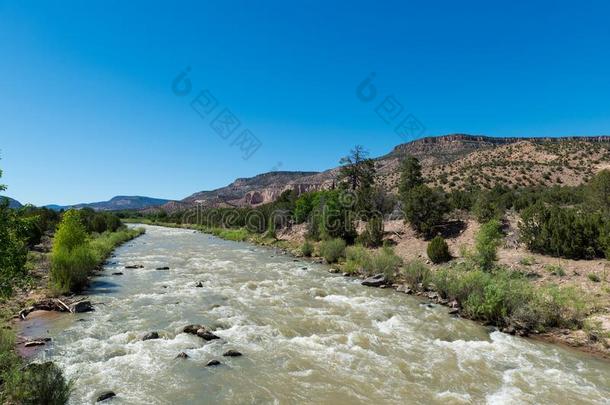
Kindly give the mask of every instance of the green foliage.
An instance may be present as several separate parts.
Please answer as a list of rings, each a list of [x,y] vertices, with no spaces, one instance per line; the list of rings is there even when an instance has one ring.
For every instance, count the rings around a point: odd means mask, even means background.
[[[87,238],[87,232],[81,221],[80,213],[76,210],[70,209],[63,214],[62,219],[54,236],[53,245],[53,250],[64,250],[68,252],[82,245],[86,244]]]
[[[565,270],[559,265],[546,265],[545,268],[547,271],[553,275],[562,277],[566,275]]]
[[[432,274],[430,270],[426,265],[419,261],[410,261],[404,265],[401,273],[407,283],[414,289],[418,289],[420,284],[421,284],[422,289],[427,289],[430,284],[432,280]]]
[[[244,241],[248,238],[249,234],[248,230],[243,228],[235,229],[222,229],[216,228],[212,230],[212,234],[226,240],[237,241]]]
[[[339,184],[342,189],[347,190],[354,193],[355,199],[349,208],[357,213],[360,218],[367,218],[374,209],[374,194],[375,192],[373,188],[376,172],[374,161],[368,157],[368,153],[362,146],[358,145],[351,150],[349,155],[344,157],[340,160],[341,167],[338,178]]]
[[[478,194],[478,195],[473,205],[472,210],[475,217],[479,223],[484,223],[501,217],[502,215],[503,209],[501,208],[491,192],[482,192]]]
[[[400,170],[399,192],[402,200],[406,200],[411,190],[424,184],[421,170],[421,166],[417,158],[408,155],[401,163]]]
[[[520,226],[521,239],[529,249],[535,252],[574,259],[590,259],[596,257],[603,257],[608,247],[608,230],[610,226],[610,219],[599,212],[592,212],[576,208],[563,208],[554,205],[550,206],[543,203],[537,203],[523,211]]]
[[[447,244],[445,240],[439,235],[431,240],[427,247],[427,254],[431,261],[436,264],[442,263],[451,260],[451,255]]]
[[[359,245],[355,246],[348,246],[345,253],[346,257],[346,262],[344,268],[345,271],[351,274],[367,274],[371,266],[371,255],[368,249],[362,246]]]
[[[312,193],[313,197],[311,201],[312,209],[309,215],[309,237],[316,239],[342,238],[351,244],[355,240],[356,234],[354,223],[354,213],[349,204],[345,202],[346,196],[343,190],[328,190]]]
[[[10,296],[13,290],[14,285],[20,283],[26,274],[24,266],[27,259],[27,249],[25,233],[26,228],[24,222],[18,218],[14,210],[8,208],[8,203],[5,199],[0,205],[0,297],[4,298]]]
[[[597,274],[593,273],[588,273],[587,275],[588,279],[596,283],[601,281],[600,277]]]
[[[325,240],[321,241],[319,247],[320,255],[329,263],[336,263],[340,258],[344,257],[345,253],[346,244],[344,240],[339,238],[335,238],[333,239]]]
[[[392,248],[388,246],[384,246],[372,255],[370,259],[370,268],[368,271],[369,274],[378,274],[383,273],[388,280],[393,280],[403,262],[401,258],[395,254]]]
[[[411,189],[403,202],[405,218],[416,231],[427,237],[431,236],[434,232],[435,227],[442,223],[449,208],[443,193],[438,190],[434,190],[424,185],[420,185]]]
[[[603,170],[596,174],[589,183],[587,189],[587,195],[589,203],[592,208],[600,211],[610,216],[610,170]]]
[[[89,272],[94,269],[97,263],[94,253],[86,243],[69,250],[65,249],[54,249],[52,255],[52,262],[50,275],[53,286],[57,292],[64,293],[72,291],[78,291],[86,285]]]
[[[530,266],[534,264],[536,262],[534,257],[530,256],[528,256],[521,258],[519,261],[520,264],[526,266]]]
[[[302,244],[301,249],[301,254],[305,257],[311,257],[314,251],[314,247],[312,243],[309,241],[307,240]]]
[[[358,239],[364,245],[372,248],[377,247],[382,245],[383,239],[384,230],[383,219],[378,216],[373,216],[367,221],[365,229]]]
[[[550,327],[579,327],[589,310],[582,299],[582,293],[572,288],[560,288],[555,286],[541,287],[534,287],[528,280],[518,273],[499,268],[489,271],[468,268],[467,264],[461,264],[444,268],[434,274],[434,284],[441,295],[449,299],[455,299],[461,303],[464,314],[468,317],[501,326],[510,324],[528,330],[543,330]]]
[[[502,238],[501,225],[498,220],[492,220],[480,226],[481,227],[475,238],[475,250],[473,258],[478,267],[484,270],[490,270],[497,259],[497,249],[499,246]]]

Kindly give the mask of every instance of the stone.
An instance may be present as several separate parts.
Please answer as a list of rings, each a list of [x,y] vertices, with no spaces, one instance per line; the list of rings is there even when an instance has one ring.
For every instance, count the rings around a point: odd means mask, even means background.
[[[45,341],[43,340],[31,340],[33,341],[29,341],[24,344],[24,347],[33,347],[38,346],[45,345]]]
[[[113,272],[112,275],[123,275],[123,272]]]
[[[503,327],[502,332],[505,333],[512,335],[515,335],[516,331],[514,327],[512,326],[508,326],[504,328]]]
[[[242,356],[242,353],[238,351],[231,349],[227,351],[223,354],[223,356],[228,357],[237,357]]]
[[[75,313],[80,313],[89,312],[94,310],[90,301],[79,301],[81,302],[74,303],[70,305],[70,312]]]
[[[221,339],[216,335],[214,334],[210,331],[204,328],[200,328],[202,329],[197,330],[196,334],[200,337],[207,341],[218,339]]]
[[[152,332],[150,332],[144,335],[142,339],[144,341],[146,340],[159,339],[159,336],[158,332],[154,331]]]
[[[107,400],[116,396],[116,394],[112,391],[105,391],[98,396],[96,402],[101,402]]]
[[[382,274],[378,274],[371,277],[369,277],[362,281],[361,284],[365,286],[378,287],[387,283],[387,281],[386,277]]]
[[[184,333],[193,334],[197,334],[197,331],[200,329],[204,328],[204,326],[199,324],[192,324],[184,327],[183,330]]]
[[[157,267],[156,270],[169,270],[170,268],[166,266],[162,266],[164,267]]]
[[[180,352],[176,357],[176,358],[185,359],[189,358],[189,355],[184,352]]]
[[[459,309],[457,308],[451,308],[448,313],[450,314],[448,315],[455,315],[459,314]]]
[[[448,305],[452,308],[459,308],[459,305],[458,301],[454,299],[454,300],[449,303]]]
[[[203,287],[203,283],[200,281],[198,281],[195,286],[197,288],[201,288]]]
[[[206,365],[208,367],[221,365],[220,361],[214,359],[214,360],[209,361]]]
[[[144,266],[142,265],[128,265],[124,267],[126,268],[124,269],[137,269],[144,268]]]

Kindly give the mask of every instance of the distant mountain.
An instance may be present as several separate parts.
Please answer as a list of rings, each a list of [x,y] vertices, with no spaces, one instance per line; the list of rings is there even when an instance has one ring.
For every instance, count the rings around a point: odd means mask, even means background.
[[[472,186],[488,188],[498,185],[509,187],[518,187],[542,185],[577,185],[587,181],[597,171],[610,168],[610,136],[568,137],[518,137],[508,138],[461,134],[452,134],[423,138],[396,146],[390,153],[374,159],[377,170],[377,183],[386,190],[396,192],[399,178],[399,164],[406,155],[416,156],[420,161],[424,177],[429,185],[449,190],[464,189]],[[274,201],[283,191],[291,189],[299,193],[329,188],[335,185],[339,169],[336,167],[322,172],[269,172],[249,178],[241,178],[225,187],[210,191],[200,191],[178,202],[172,202],[156,208],[171,212],[191,207],[199,204],[210,207],[245,206],[255,206]]]
[[[89,203],[85,203],[66,206],[63,206],[52,204],[44,206],[50,209],[57,210],[73,208],[79,209],[87,207],[99,211],[135,210],[143,209],[160,206],[171,202],[171,200],[139,196],[116,196],[107,201]]]
[[[20,208],[23,206],[20,202],[16,200],[9,197],[4,196],[0,196],[0,200],[4,199],[8,199],[9,201],[9,208],[16,208],[14,209]]]

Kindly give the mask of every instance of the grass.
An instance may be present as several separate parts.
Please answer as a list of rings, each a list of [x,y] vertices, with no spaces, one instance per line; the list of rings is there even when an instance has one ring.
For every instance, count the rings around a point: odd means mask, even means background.
[[[411,261],[406,264],[403,268],[401,273],[406,282],[414,289],[419,289],[421,284],[421,289],[427,289],[431,281],[432,274],[430,270],[426,265],[419,261]]]
[[[601,281],[600,277],[596,274],[594,273],[588,273],[587,276],[590,281],[595,282],[597,283]]]
[[[522,258],[521,258],[519,262],[522,265],[526,266],[530,266],[536,263],[535,258],[532,256],[527,256]]]
[[[300,249],[300,253],[305,257],[311,257],[314,252],[314,246],[310,241],[306,240],[302,245]]]
[[[566,273],[563,267],[559,265],[554,265],[550,264],[545,266],[545,269],[553,275],[562,277],[566,275]]]
[[[211,232],[215,236],[219,237],[226,240],[237,241],[245,241],[251,235],[247,230],[243,228],[233,229],[215,228],[211,228]]]
[[[117,246],[142,234],[144,229],[124,229],[116,232],[106,232],[91,239],[82,244],[77,246],[70,250],[61,248],[54,247],[51,257],[51,286],[56,294],[63,294],[80,290],[86,285],[88,278],[92,271],[106,259]]]

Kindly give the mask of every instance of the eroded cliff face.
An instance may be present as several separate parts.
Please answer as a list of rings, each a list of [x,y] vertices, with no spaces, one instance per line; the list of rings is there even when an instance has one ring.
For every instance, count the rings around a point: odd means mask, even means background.
[[[399,177],[399,162],[407,155],[413,155],[420,160],[425,178],[430,185],[452,190],[471,183],[486,188],[498,184],[507,186],[544,184],[549,185],[566,180],[564,184],[579,184],[586,180],[590,174],[610,163],[610,136],[547,138],[498,138],[479,135],[452,134],[443,136],[424,138],[396,146],[389,154],[375,159],[378,176],[377,183],[389,191],[395,191]],[[297,194],[331,188],[336,184],[339,167],[322,172],[298,172],[278,171],[261,174],[250,178],[240,178],[229,185],[215,190],[198,192],[177,203],[168,204],[162,208],[171,211],[199,204],[212,207],[239,206],[255,206],[275,201],[285,190],[294,190]],[[563,165],[562,175],[549,173],[553,167],[558,166],[559,162]],[[520,175],[525,169],[528,176]]]

